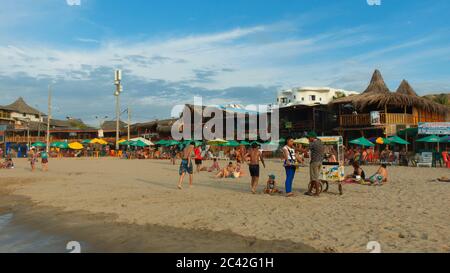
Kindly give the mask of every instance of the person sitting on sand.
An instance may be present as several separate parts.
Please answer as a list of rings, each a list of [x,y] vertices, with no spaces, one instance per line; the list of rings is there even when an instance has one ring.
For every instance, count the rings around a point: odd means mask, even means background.
[[[345,177],[345,182],[348,183],[359,183],[364,181],[366,177],[365,174],[364,170],[362,169],[358,163],[357,161],[353,162],[353,167],[354,169],[353,174],[349,175]]]
[[[276,186],[275,175],[271,174],[268,179],[266,187],[264,191],[264,193],[269,194],[280,193]]]
[[[208,168],[208,172],[219,171],[220,171],[220,166],[216,157],[215,159],[214,157],[212,166]]]
[[[4,163],[1,164],[1,168],[9,169],[13,169],[14,168],[14,164],[12,158],[10,154],[9,153],[5,159]]]
[[[217,173],[216,177],[219,178],[228,178],[232,177],[235,170],[236,169],[232,162],[230,162],[227,167],[222,169],[222,170]]]
[[[372,184],[376,184],[381,185],[387,182],[388,180],[388,176],[387,165],[385,164],[381,164],[380,168],[378,170],[374,175],[369,178],[369,182]]]

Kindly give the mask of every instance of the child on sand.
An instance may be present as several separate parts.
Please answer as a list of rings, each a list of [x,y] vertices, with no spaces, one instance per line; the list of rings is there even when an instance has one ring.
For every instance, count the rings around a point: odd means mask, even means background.
[[[266,187],[264,192],[267,194],[281,193],[280,192],[276,186],[275,175],[271,174],[268,179]]]
[[[353,165],[354,170],[352,175],[350,175],[346,176],[345,181],[347,183],[359,183],[364,182],[366,178],[364,170],[362,169],[357,161],[354,161],[352,165]]]
[[[373,184],[382,185],[388,181],[388,177],[387,166],[386,164],[381,164],[380,168],[378,170],[374,175],[369,178],[369,182],[370,182],[372,186]]]
[[[220,167],[219,164],[216,157],[215,159],[214,157],[212,166],[208,168],[208,172],[219,171],[220,171]]]

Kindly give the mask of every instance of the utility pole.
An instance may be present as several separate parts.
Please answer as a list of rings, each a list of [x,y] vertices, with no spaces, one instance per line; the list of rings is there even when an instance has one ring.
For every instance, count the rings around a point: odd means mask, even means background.
[[[120,105],[119,98],[120,94],[123,90],[121,83],[122,75],[122,74],[121,70],[116,70],[115,73],[115,79],[114,83],[116,87],[116,92],[115,90],[114,94],[116,98],[116,143],[115,147],[117,152],[119,150],[119,146],[120,126]]]
[[[48,90],[48,109],[47,126],[46,144],[46,152],[48,153],[50,149],[50,129],[51,111],[52,111],[51,104],[51,98],[52,94],[51,89],[51,85],[49,85]]]
[[[128,132],[127,137],[128,135],[127,139],[129,142],[130,138],[130,133],[131,117],[131,113],[129,105],[127,109],[128,119],[128,123],[127,134]]]
[[[37,111],[39,111],[39,115],[38,130],[38,141],[42,141],[40,140],[41,130],[41,121],[42,117],[41,112],[39,110]],[[40,108],[37,107],[37,109],[38,109]]]

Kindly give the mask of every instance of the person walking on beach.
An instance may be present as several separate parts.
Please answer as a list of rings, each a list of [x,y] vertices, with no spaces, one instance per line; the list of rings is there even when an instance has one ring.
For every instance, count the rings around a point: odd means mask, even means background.
[[[314,187],[316,190],[315,196],[319,196],[320,192],[320,174],[324,157],[324,146],[321,140],[317,138],[317,134],[314,132],[310,132],[307,136],[310,142],[310,151],[311,155],[310,168],[310,179],[311,185],[306,195],[313,195],[312,191]]]
[[[47,172],[48,170],[48,154],[44,149],[40,154],[42,167],[42,171]]]
[[[199,174],[202,168],[202,160],[203,160],[201,148],[202,147],[198,146],[194,149],[195,158],[195,162],[197,174],[198,172]]]
[[[291,137],[287,137],[286,140],[286,145],[282,148],[284,159],[284,166],[286,174],[285,189],[286,187],[286,196],[289,197],[295,196],[294,195],[292,191],[292,186],[297,166],[296,163],[301,161],[301,160],[300,156],[296,153],[294,146],[294,139]]]
[[[37,160],[37,152],[36,152],[34,147],[32,147],[28,155],[29,157],[30,164],[31,168],[32,173],[33,172],[35,171],[35,167]]]
[[[259,180],[260,172],[260,168],[259,161],[261,161],[265,169],[265,163],[261,152],[259,149],[258,145],[256,142],[252,143],[250,151],[245,155],[246,159],[248,156],[250,160],[249,165],[249,170],[251,178],[251,192],[256,195],[256,192]]]
[[[182,160],[180,164],[179,173],[180,176],[178,185],[178,189],[182,190],[182,186],[186,173],[190,174],[189,175],[189,186],[192,187],[193,185],[193,172],[192,155],[194,150],[195,142],[191,142],[190,144],[185,147],[182,153]]]

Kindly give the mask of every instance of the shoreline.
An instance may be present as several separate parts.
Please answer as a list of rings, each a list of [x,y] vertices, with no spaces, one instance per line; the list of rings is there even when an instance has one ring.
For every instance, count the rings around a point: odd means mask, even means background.
[[[66,243],[70,241],[87,242],[89,246],[88,253],[118,253],[122,252],[133,253],[252,253],[313,253],[318,251],[309,246],[291,241],[269,240],[263,240],[251,237],[246,237],[230,232],[222,232],[206,230],[195,230],[156,225],[141,225],[116,222],[117,216],[104,214],[94,214],[82,211],[76,211],[66,212],[61,209],[36,205],[26,197],[8,194],[0,192],[0,215],[13,213],[15,225],[26,226],[32,230],[59,236],[63,238],[71,238]],[[60,248],[65,250],[65,243]],[[83,242],[81,250],[83,253]]]

